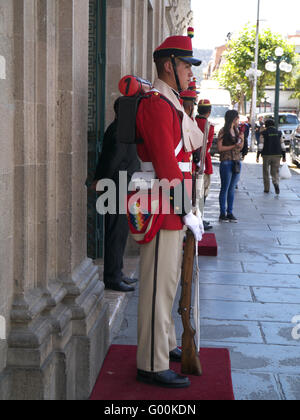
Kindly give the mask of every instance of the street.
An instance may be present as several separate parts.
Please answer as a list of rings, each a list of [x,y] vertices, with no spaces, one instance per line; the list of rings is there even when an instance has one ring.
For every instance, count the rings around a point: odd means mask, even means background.
[[[236,400],[300,400],[300,338],[300,234],[300,170],[293,167],[293,176],[291,180],[281,182],[281,195],[276,197],[273,190],[269,195],[263,193],[262,165],[255,163],[256,154],[250,153],[244,161],[241,179],[236,195],[234,214],[240,220],[238,224],[222,224],[218,223],[219,211],[218,199],[220,184],[217,158],[214,158],[214,171],[212,189],[207,202],[205,219],[213,224],[218,244],[219,257],[200,257],[201,309],[201,347],[228,347],[231,353],[232,375]],[[137,289],[128,306],[120,332],[114,341],[115,344],[136,344],[136,328],[138,293]],[[174,307],[174,316],[177,327],[178,346],[182,331],[181,319],[177,313],[178,300]]]

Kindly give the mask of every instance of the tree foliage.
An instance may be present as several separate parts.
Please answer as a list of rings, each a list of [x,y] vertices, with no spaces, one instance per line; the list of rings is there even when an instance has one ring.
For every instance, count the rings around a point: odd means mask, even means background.
[[[221,85],[230,91],[233,102],[238,104],[245,96],[248,101],[252,96],[252,83],[246,75],[246,71],[250,69],[255,60],[256,28],[248,24],[243,29],[239,35],[228,43],[228,47],[223,57],[225,61],[215,76]],[[275,84],[275,73],[270,72],[265,69],[265,64],[269,61],[276,61],[275,50],[279,46],[283,48],[285,61],[295,65],[296,57],[294,46],[290,45],[283,39],[281,35],[274,33],[269,30],[265,30],[259,34],[259,48],[258,69],[262,71],[262,76],[258,78],[257,89],[257,99],[259,103],[264,97],[265,86]],[[281,81],[286,88],[292,86],[293,82],[293,75],[281,72]]]

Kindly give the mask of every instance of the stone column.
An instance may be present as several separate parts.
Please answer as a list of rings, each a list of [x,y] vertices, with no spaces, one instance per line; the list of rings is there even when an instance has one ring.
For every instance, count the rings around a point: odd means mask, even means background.
[[[14,153],[13,148],[13,136],[15,111],[13,93],[14,88],[13,77],[13,65],[12,61],[13,47],[13,28],[12,21],[13,7],[12,3],[4,0],[0,0],[0,99],[0,208],[0,399],[6,399],[8,395],[8,377],[4,372],[7,356],[7,331],[10,326],[9,317],[13,291],[13,223],[12,219],[13,197],[13,157]]]
[[[85,185],[87,158],[88,63],[88,0],[11,0],[12,12],[14,54],[12,58],[14,89],[13,154],[14,176],[12,209],[11,213],[13,229],[13,275],[10,279],[12,301],[6,367],[3,376],[7,381],[2,387],[10,399],[87,399],[95,382],[108,347],[108,308],[103,303],[103,283],[99,281],[98,270],[86,256],[86,194]]]

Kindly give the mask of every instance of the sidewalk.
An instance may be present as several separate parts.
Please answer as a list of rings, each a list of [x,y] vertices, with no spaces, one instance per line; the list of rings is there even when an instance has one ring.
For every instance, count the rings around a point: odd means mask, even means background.
[[[218,224],[219,210],[218,198],[220,185],[217,159],[214,163],[215,172],[211,191],[207,204],[206,219],[212,222],[219,247],[219,257],[200,257],[201,307],[201,347],[225,347],[231,350],[232,374],[236,400],[300,400],[300,340],[292,339],[292,330],[297,325],[292,323],[292,318],[300,314],[300,180],[299,171],[293,171],[293,180],[281,182],[281,195],[277,198],[272,190],[270,195],[263,194],[262,165],[255,164],[255,154],[249,154],[244,163],[241,180],[236,194],[235,209],[234,213],[239,220],[239,224]],[[114,341],[117,344],[137,344],[136,333],[138,289],[131,298],[127,307],[121,329]],[[182,331],[181,321],[177,311],[177,302],[174,308],[174,315],[177,327],[179,345]]]

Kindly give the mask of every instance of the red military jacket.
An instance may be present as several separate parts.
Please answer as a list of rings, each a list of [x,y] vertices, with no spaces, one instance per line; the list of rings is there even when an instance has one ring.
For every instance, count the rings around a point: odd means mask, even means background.
[[[209,175],[213,174],[213,170],[212,161],[210,153],[210,150],[213,142],[214,134],[214,126],[211,125],[210,127],[207,146],[205,164],[205,173]],[[204,134],[205,129],[205,125],[207,120],[206,118],[201,117],[197,116],[199,117],[196,117],[196,121],[200,129]]]
[[[151,162],[159,180],[166,179],[170,182],[175,179],[181,180],[192,178],[192,174],[188,172],[182,173],[178,165],[178,161],[183,162],[191,162],[191,154],[184,151],[183,147],[176,159],[175,150],[182,138],[181,127],[181,121],[178,113],[174,107],[164,100],[158,92],[151,92],[141,102],[138,109],[136,121],[137,131],[137,137],[143,140],[143,144],[138,144],[137,148],[139,157],[144,162]],[[174,213],[171,205],[171,214],[166,214],[161,228],[167,230],[181,230],[183,227],[182,217]]]

